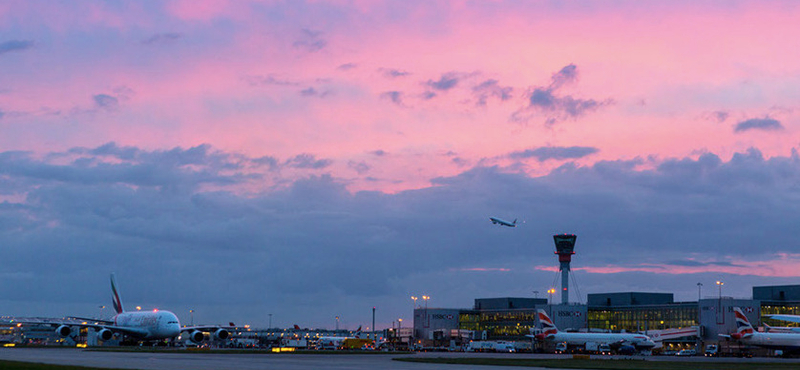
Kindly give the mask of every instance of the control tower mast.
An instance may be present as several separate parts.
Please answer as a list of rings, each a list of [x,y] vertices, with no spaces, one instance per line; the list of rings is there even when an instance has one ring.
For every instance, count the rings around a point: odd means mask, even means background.
[[[569,299],[569,280],[570,264],[572,255],[575,254],[574,247],[577,236],[573,234],[559,234],[553,236],[556,248],[555,254],[559,255],[559,260],[560,264],[559,271],[561,271],[562,282],[561,285],[562,290],[561,295],[561,300],[562,304],[567,304]]]

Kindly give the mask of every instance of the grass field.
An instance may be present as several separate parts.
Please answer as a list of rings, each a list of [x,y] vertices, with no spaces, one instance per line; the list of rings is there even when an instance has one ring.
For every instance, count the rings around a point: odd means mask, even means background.
[[[185,349],[142,347],[93,347],[85,350],[88,351],[114,352],[135,352],[158,353],[178,353],[183,354],[187,353],[210,354],[257,354],[272,355],[285,354],[289,355],[294,354],[331,355],[391,355],[412,354],[413,352],[398,351],[394,352],[374,351],[350,350],[299,350],[288,352],[281,352],[277,353],[270,350],[262,349],[212,349],[204,348],[194,349],[196,348]]]
[[[9,361],[0,360],[0,370],[84,370],[95,369],[95,368],[76,366],[41,364],[23,362]],[[102,369],[105,370],[119,370],[117,369]]]
[[[779,370],[800,369],[800,365],[796,363],[764,363],[708,362],[666,361],[620,360],[594,360],[572,359],[528,359],[484,358],[395,358],[396,361],[445,364],[508,366],[514,366],[537,367],[567,369],[595,369],[618,370],[746,370]]]

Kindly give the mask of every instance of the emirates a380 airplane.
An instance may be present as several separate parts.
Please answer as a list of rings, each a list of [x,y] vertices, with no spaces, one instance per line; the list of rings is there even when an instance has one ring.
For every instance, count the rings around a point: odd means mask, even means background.
[[[202,342],[204,338],[204,332],[210,332],[214,338],[222,340],[229,338],[228,328],[219,326],[199,326],[181,327],[179,320],[173,312],[162,310],[125,312],[116,285],[113,273],[110,278],[111,284],[113,305],[117,314],[110,320],[103,320],[80,318],[89,321],[78,324],[69,322],[57,323],[56,332],[64,338],[72,334],[72,327],[86,327],[96,329],[101,340],[110,340],[115,333],[123,334],[137,340],[148,341],[175,338],[184,332],[189,333],[189,339],[196,343]]]

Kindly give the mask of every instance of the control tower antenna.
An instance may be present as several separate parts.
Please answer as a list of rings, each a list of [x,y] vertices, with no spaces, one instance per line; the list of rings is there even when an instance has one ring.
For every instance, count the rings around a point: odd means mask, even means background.
[[[570,264],[572,255],[575,254],[574,247],[577,236],[573,234],[558,234],[553,236],[556,248],[555,255],[557,253],[560,264],[559,271],[561,271],[562,282],[561,285],[561,300],[562,304],[567,304],[569,299],[569,280]]]

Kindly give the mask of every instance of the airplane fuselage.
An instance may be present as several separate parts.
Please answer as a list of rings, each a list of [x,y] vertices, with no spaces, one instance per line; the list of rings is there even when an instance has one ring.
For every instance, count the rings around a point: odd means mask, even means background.
[[[515,220],[514,222],[510,222],[494,217],[490,217],[490,221],[491,220],[493,224],[499,224],[505,226],[512,227],[516,227],[515,222],[517,221]]]
[[[147,333],[141,337],[137,336],[137,339],[148,340],[164,339],[177,337],[181,331],[179,320],[175,314],[169,311],[162,311],[144,311],[124,312],[116,315],[113,319],[115,327],[128,328],[145,331]]]
[[[745,337],[741,339],[743,343],[766,348],[790,350],[800,350],[800,333],[772,333],[754,332],[751,336]]]
[[[546,339],[558,342],[565,342],[569,345],[578,346],[582,346],[589,342],[603,343],[611,345],[618,344],[629,344],[639,348],[652,348],[656,345],[651,339],[644,335],[628,333],[581,333],[560,332],[547,336]]]

